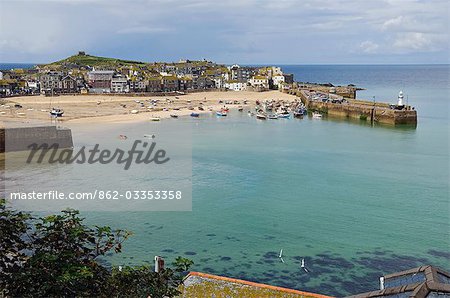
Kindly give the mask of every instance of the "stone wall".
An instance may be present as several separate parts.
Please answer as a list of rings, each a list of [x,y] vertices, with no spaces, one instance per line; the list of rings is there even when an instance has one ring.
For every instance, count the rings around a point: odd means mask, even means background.
[[[402,110],[396,110],[385,107],[387,105],[379,105],[375,106],[367,104],[363,101],[360,105],[356,100],[349,103],[336,103],[316,101],[311,101],[305,96],[303,92],[297,90],[296,95],[300,97],[309,110],[315,110],[329,115],[338,117],[359,119],[364,121],[387,124],[394,125],[406,124],[407,125],[417,125],[417,111],[408,109]]]
[[[4,128],[0,128],[0,153],[7,152],[29,150],[28,146],[34,143],[40,145],[45,143],[49,145],[58,144],[59,148],[73,148],[73,143],[71,130],[67,128],[58,128],[55,126],[38,126],[34,127],[26,127]]]

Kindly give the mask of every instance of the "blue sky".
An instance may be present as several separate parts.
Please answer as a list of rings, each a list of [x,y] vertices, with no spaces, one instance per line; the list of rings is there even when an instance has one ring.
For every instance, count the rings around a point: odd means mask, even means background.
[[[382,64],[425,63],[449,63],[449,1],[385,0],[374,1],[340,0],[241,0],[237,1],[165,0],[0,0],[0,62],[49,62],[63,58],[82,50],[94,55],[149,61],[177,61],[181,58],[196,59],[204,58],[223,63],[263,64],[268,63],[289,64]]]

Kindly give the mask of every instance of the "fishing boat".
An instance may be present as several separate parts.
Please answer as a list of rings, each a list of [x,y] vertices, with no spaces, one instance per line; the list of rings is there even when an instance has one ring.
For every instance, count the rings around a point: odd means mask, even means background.
[[[282,113],[277,114],[278,119],[279,118],[283,118],[285,119],[290,118],[290,113],[286,112]]]
[[[322,117],[323,116],[319,113],[313,112],[312,117],[314,119],[321,119]]]
[[[189,115],[192,117],[196,117],[197,118],[201,115],[198,113],[194,113],[194,112]]]
[[[307,111],[306,108],[302,107],[298,108],[294,113],[294,117],[297,118],[301,118],[306,115],[307,115]]]
[[[178,118],[179,116],[175,114],[171,114],[170,117],[173,118]]]
[[[153,121],[160,121],[160,117],[150,117],[150,119],[148,120]]]
[[[262,120],[267,120],[267,116],[265,114],[259,113],[257,115],[256,113],[256,118]]]
[[[146,138],[150,138],[151,139],[155,138],[155,135],[153,134],[147,134],[143,136]]]
[[[266,117],[268,117],[268,119],[274,119],[272,120],[278,119],[278,116],[274,114],[270,114]]]
[[[224,110],[220,110],[222,111],[217,111],[216,114],[218,116],[222,116],[220,117],[224,116],[227,116],[227,112]]]
[[[50,110],[50,115],[54,117],[62,117],[64,113],[64,111],[60,109],[54,108],[52,108],[51,112]]]
[[[242,112],[243,111],[243,107],[241,106],[239,106],[238,109],[239,112]]]

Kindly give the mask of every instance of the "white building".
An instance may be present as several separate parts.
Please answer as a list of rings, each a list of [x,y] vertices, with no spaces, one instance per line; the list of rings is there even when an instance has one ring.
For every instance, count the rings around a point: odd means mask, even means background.
[[[281,88],[282,83],[286,82],[285,81],[285,77],[282,75],[277,75],[272,77],[273,85],[279,87],[277,88]]]
[[[245,82],[233,81],[227,81],[224,83],[224,87],[227,89],[235,91],[242,91],[246,89],[246,84]]]
[[[3,74],[0,70],[0,80],[3,80]]]
[[[28,88],[33,89],[38,89],[39,87],[39,85],[37,81],[33,80],[28,80],[26,83]]]
[[[224,79],[221,77],[217,77],[213,79],[215,84],[215,88],[219,89],[224,88]]]
[[[127,78],[121,77],[113,77],[111,80],[111,92],[118,93],[130,92],[129,91],[128,81]]]
[[[263,76],[253,76],[249,81],[250,85],[254,88],[259,91],[268,90],[269,88],[269,82],[267,77]]]

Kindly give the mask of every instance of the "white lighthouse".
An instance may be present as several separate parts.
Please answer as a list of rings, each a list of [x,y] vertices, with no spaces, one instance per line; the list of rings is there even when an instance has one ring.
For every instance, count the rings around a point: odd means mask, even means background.
[[[403,104],[403,102],[404,96],[402,91],[400,91],[398,97],[398,101],[397,105],[400,106],[404,105]]]

